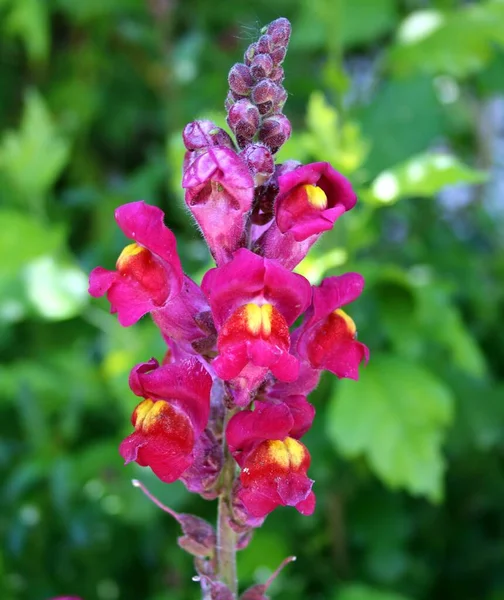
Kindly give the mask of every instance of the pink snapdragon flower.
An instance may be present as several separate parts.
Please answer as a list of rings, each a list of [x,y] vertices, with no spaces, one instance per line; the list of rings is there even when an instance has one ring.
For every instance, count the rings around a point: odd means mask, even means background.
[[[348,273],[341,276],[331,277],[324,279],[321,285],[313,288],[313,301],[305,316],[305,320],[299,328],[293,332],[293,344],[299,357],[308,362],[311,367],[316,370],[325,369],[330,371],[341,378],[358,379],[358,367],[362,361],[367,362],[369,358],[369,350],[365,345],[357,340],[357,331],[354,321],[340,308],[357,299],[361,294],[364,284],[364,280],[362,276],[356,273]]]
[[[247,404],[250,394],[265,377],[269,369],[281,381],[294,381],[298,374],[298,360],[289,353],[290,345],[289,327],[308,306],[311,299],[311,289],[308,281],[302,276],[292,273],[276,262],[261,257],[246,249],[239,249],[229,263],[207,272],[202,281],[202,289],[208,299],[218,334],[217,343],[218,355],[211,365],[219,377],[230,382],[235,394],[235,402],[240,406]]]
[[[196,445],[207,424],[210,408],[211,377],[198,361],[192,359],[176,364],[160,365],[153,359],[147,363],[135,366],[130,375],[130,386],[135,394],[144,398],[133,412],[131,421],[135,429],[120,445],[120,452],[125,460],[125,464],[134,461],[143,466],[149,466],[162,481],[169,483],[178,479],[194,462]]]
[[[281,170],[278,179],[278,194],[274,203],[275,220],[264,234],[258,245],[263,247],[265,256],[279,260],[285,267],[292,269],[305,257],[309,249],[319,238],[322,233],[331,229],[338,218],[345,212],[353,208],[356,202],[356,196],[349,181],[338,172],[327,162],[318,162]]]

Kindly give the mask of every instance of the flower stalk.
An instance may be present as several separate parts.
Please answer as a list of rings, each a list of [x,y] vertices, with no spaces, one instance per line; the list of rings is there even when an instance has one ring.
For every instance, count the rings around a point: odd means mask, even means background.
[[[234,597],[236,597],[238,586],[236,560],[236,554],[237,534],[232,528],[230,523],[232,516],[232,511],[230,510],[232,498],[232,492],[236,468],[236,464],[229,450],[226,447],[223,471],[223,488],[218,500],[217,535],[216,553],[217,565],[216,570],[220,580],[228,587]]]

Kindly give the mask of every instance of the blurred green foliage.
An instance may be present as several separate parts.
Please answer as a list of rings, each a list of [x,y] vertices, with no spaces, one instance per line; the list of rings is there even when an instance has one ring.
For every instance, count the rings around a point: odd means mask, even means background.
[[[271,588],[275,599],[354,600],[504,600],[504,149],[504,1],[406,0],[288,0],[221,3],[198,0],[0,0],[0,448],[0,599],[43,600],[58,594],[76,594],[87,600],[178,600],[199,598],[190,560],[175,544],[179,528],[129,484],[137,476],[173,508],[213,518],[215,505],[188,495],[180,484],[162,485],[146,469],[123,467],[116,448],[127,431],[135,400],[127,385],[128,369],[136,362],[163,355],[163,342],[147,318],[131,329],[121,329],[103,301],[90,302],[86,292],[87,273],[97,264],[111,267],[125,242],[113,221],[114,207],[139,198],[161,205],[176,236],[186,271],[197,278],[209,264],[208,254],[180,200],[181,128],[196,117],[222,118],[227,72],[262,25],[281,15],[291,19],[294,33],[285,66],[290,97],[286,110],[296,131],[281,153],[282,159],[329,160],[353,181],[361,199],[358,207],[339,222],[298,269],[315,283],[325,275],[357,270],[366,275],[367,289],[350,311],[372,356],[358,383],[326,377],[312,397],[318,411],[315,426],[307,436],[319,505],[313,518],[304,518],[291,509],[276,510],[239,559],[242,586],[266,578],[287,554],[299,555]]]

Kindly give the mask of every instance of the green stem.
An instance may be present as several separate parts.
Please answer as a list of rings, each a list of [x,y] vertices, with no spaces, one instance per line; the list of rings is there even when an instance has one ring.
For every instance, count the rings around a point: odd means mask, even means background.
[[[236,599],[238,586],[236,564],[236,543],[237,535],[229,524],[231,495],[235,474],[235,463],[233,458],[226,447],[225,450],[225,460],[223,470],[223,482],[222,491],[218,503],[217,542],[217,572],[220,580],[227,585]]]

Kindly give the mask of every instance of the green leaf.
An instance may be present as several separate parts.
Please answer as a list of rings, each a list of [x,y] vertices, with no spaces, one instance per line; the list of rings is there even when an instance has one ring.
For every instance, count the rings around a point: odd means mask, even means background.
[[[0,262],[0,278],[15,274],[31,260],[43,254],[51,254],[63,245],[64,237],[64,231],[60,228],[55,227],[47,228],[34,218],[17,211],[5,209],[0,211],[0,222],[2,226],[2,234],[0,238],[0,256],[9,258]]]
[[[324,49],[328,46],[349,46],[370,42],[392,31],[398,19],[397,10],[397,4],[395,0],[340,0],[336,2],[332,0],[312,0],[308,3],[301,3],[298,19],[293,23],[293,30],[297,33],[292,38],[291,42],[292,48],[305,50]]]
[[[445,429],[451,420],[453,399],[450,390],[430,372],[419,366],[394,355],[373,355],[369,364],[362,372],[359,383],[343,379],[339,384],[329,406],[328,435],[343,455],[352,458],[364,455],[375,473],[391,488],[403,488],[415,495],[424,495],[432,501],[439,501],[442,496],[442,481],[444,462],[441,450]]]
[[[424,197],[430,197],[434,195],[447,185],[451,185],[460,183],[475,184],[484,182],[487,177],[485,173],[473,169],[464,164],[455,157],[447,154],[431,153],[418,155],[401,164],[380,173],[371,186],[372,200],[382,204],[389,204],[407,196]]]
[[[435,10],[418,11],[409,15],[402,24],[398,32],[398,42],[391,48],[390,57],[392,66],[396,73],[405,74],[417,71],[428,73],[447,73],[459,77],[463,77],[482,69],[493,57],[495,44],[504,44],[504,4],[498,0],[468,6],[453,12],[443,12]]]
[[[26,96],[24,110],[20,130],[5,133],[0,143],[0,172],[9,182],[24,203],[36,208],[42,203],[41,198],[54,184],[68,160],[70,147],[68,141],[59,134],[52,121],[51,117],[43,99],[37,91],[31,91]]]
[[[50,40],[49,33],[49,21],[47,7],[47,3],[39,0],[13,0],[11,4],[11,9],[5,22],[5,28],[7,33],[19,37],[24,44],[29,58],[33,61],[43,61],[48,57]]]
[[[374,141],[365,165],[369,176],[373,176],[410,156],[424,151],[433,140],[444,132],[444,115],[431,77],[416,76],[399,80],[386,80],[380,87],[371,102],[358,111],[357,116],[361,121],[364,138]]]
[[[357,583],[355,583],[347,586],[335,596],[335,600],[408,600],[405,596],[387,591],[381,591],[377,589]]]
[[[449,349],[451,360],[455,366],[466,374],[478,378],[483,378],[487,373],[487,367],[484,355],[471,332],[467,329],[457,308],[451,301],[449,296],[439,282],[433,282],[432,285],[416,285],[414,289],[417,304],[416,325],[423,333],[426,339],[434,341]]]
[[[343,34],[343,42],[345,46],[360,44],[369,42],[390,32],[394,27],[398,19],[397,4],[395,0],[343,0],[343,24],[342,28]]]

